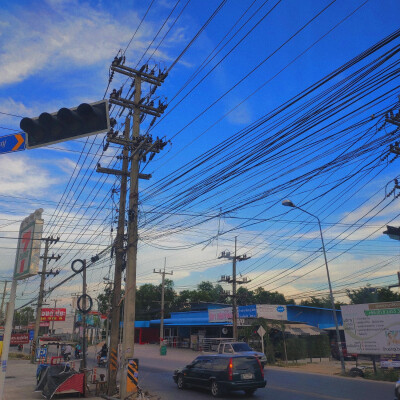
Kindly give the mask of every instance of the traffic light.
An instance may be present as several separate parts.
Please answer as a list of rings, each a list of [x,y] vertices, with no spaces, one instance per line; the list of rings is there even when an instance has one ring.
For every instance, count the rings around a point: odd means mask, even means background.
[[[84,103],[74,108],[61,108],[57,113],[42,113],[38,118],[23,118],[20,123],[20,127],[27,135],[27,148],[33,148],[40,147],[51,144],[108,131],[110,130],[110,121],[107,99],[90,104]]]
[[[398,240],[400,240],[400,227],[395,227],[387,225],[387,230],[383,232],[383,233],[388,235],[391,239]]]

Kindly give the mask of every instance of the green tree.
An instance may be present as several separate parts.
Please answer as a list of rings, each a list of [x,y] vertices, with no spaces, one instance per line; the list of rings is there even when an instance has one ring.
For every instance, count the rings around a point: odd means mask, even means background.
[[[346,290],[347,295],[349,298],[352,304],[359,304],[368,303],[383,302],[400,301],[400,295],[391,291],[390,289],[386,288],[375,288],[368,285],[362,288],[351,290]]]
[[[237,290],[237,304],[240,305],[251,305],[256,303],[254,292],[242,286]]]
[[[162,285],[144,284],[137,289],[136,296],[136,310],[137,318],[146,320],[158,318],[161,316],[161,304]],[[165,315],[167,315],[171,310],[175,300],[176,296],[174,289],[174,285],[173,281],[169,279],[165,279],[165,291],[164,295],[165,305]]]
[[[284,295],[282,293],[276,292],[270,292],[261,287],[258,287],[254,292],[254,297],[256,304],[294,304],[294,300],[286,300]]]
[[[24,326],[28,325],[29,322],[33,322],[35,320],[34,311],[32,307],[25,307],[19,311],[15,311],[14,318],[14,325],[17,326]]]
[[[197,285],[197,289],[193,290],[184,290],[179,293],[175,300],[174,309],[178,311],[182,311],[190,309],[190,303],[208,302],[215,303],[226,303],[226,296],[224,295],[224,291],[221,285],[215,285],[208,281],[203,281]]]
[[[108,310],[111,309],[113,294],[113,289],[108,285],[104,288],[104,292],[99,294],[97,297],[98,307],[98,311],[102,314],[107,314]]]
[[[319,298],[312,296],[311,295],[310,299],[302,300],[300,304],[300,305],[312,307],[325,308],[332,308],[331,305],[331,301],[329,297],[323,297]],[[342,302],[335,302],[335,308],[340,310],[340,306],[344,304],[346,304]]]

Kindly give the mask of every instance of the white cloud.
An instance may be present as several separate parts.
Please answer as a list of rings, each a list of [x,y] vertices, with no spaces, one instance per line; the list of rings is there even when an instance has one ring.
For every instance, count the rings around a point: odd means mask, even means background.
[[[0,51],[2,55],[0,59],[0,68],[2,72],[0,79],[0,85],[9,84],[19,82],[41,71],[57,68],[83,67],[111,61],[118,49],[126,46],[139,22],[138,15],[134,12],[126,12],[122,19],[117,18],[99,7],[92,7],[86,3],[75,1],[48,1],[46,6],[28,8],[16,5],[13,13],[3,11],[0,15],[0,23],[2,27]],[[152,25],[145,21],[130,46],[130,54],[139,54],[146,48],[148,39],[153,33]]]
[[[45,169],[41,167],[37,161],[33,162],[30,158],[25,156],[17,157],[14,155],[2,155],[0,158],[0,168],[2,180],[0,187],[0,194],[5,195],[9,194],[16,195],[22,195],[39,196],[43,195],[43,191],[57,182]]]

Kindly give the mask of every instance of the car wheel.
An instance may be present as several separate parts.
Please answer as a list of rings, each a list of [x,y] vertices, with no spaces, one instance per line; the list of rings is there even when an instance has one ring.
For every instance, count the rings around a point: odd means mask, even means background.
[[[180,374],[178,375],[177,384],[178,388],[181,389],[181,390],[186,388],[186,383],[185,385],[184,379],[182,374]]]
[[[222,396],[223,392],[223,391],[220,385],[217,381],[213,380],[211,381],[211,385],[210,387],[212,396],[217,398],[218,397]]]
[[[245,392],[245,394],[249,396],[253,395],[256,391],[258,389],[247,389],[243,391]]]

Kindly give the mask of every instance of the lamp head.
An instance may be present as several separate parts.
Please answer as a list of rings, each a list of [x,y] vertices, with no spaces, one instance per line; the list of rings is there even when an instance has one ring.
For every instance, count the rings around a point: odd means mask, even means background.
[[[282,201],[282,205],[285,206],[292,207],[296,207],[292,201],[288,199],[286,199]]]

